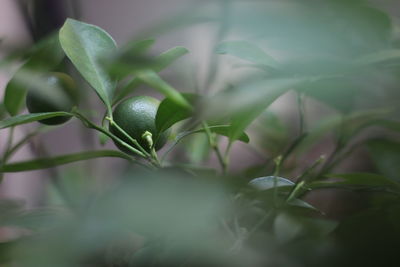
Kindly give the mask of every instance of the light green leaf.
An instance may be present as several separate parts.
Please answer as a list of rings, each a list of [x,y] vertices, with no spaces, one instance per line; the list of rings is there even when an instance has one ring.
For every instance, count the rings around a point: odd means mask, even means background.
[[[13,163],[7,164],[0,167],[0,172],[17,172],[35,170],[49,168],[70,163],[102,157],[117,157],[127,159],[131,159],[127,155],[123,153],[118,151],[108,150],[101,150],[97,151],[91,151],[65,155],[48,158],[38,158],[33,160]]]
[[[174,47],[164,52],[154,59],[151,67],[155,72],[159,72],[171,64],[180,57],[189,52],[185,47]],[[118,102],[128,95],[142,83],[141,80],[136,77],[135,76],[132,80],[127,83],[124,87],[119,90],[114,98],[113,103],[114,104]]]
[[[217,46],[216,51],[219,54],[227,54],[232,55],[237,57],[254,63],[272,67],[278,69],[278,63],[272,57],[267,54],[260,48],[254,44],[246,41],[230,41],[221,43]]]
[[[220,94],[210,99],[211,104],[208,109],[209,116],[225,116],[230,116],[231,126],[232,126],[229,138],[231,142],[235,141],[240,134],[271,104],[279,97],[295,87],[312,81],[319,78],[303,77],[297,78],[280,78],[257,81],[250,84],[245,84],[234,89]],[[229,105],[224,104],[229,102]]]
[[[138,73],[137,72],[137,77],[143,82],[149,86],[157,90],[168,98],[172,101],[179,105],[188,109],[189,110],[191,109],[191,105],[188,102],[178,91],[163,80],[157,73],[152,70],[145,70]]]
[[[62,47],[68,57],[87,82],[94,88],[101,99],[107,107],[109,112],[111,112],[111,103],[116,83],[110,79],[104,69],[100,64],[99,60],[103,57],[115,51],[116,49],[116,44],[110,35],[100,28],[96,26],[88,24],[71,19],[67,19],[67,20],[61,29],[59,35],[59,39]]]
[[[171,152],[174,147],[184,138],[193,134],[206,132],[206,128],[201,128],[201,129],[190,131],[182,132],[177,135],[174,142],[168,149],[164,155],[163,157],[164,157],[170,152]],[[228,137],[230,132],[230,125],[214,125],[216,126],[211,126],[207,128],[212,132],[217,134],[220,135]],[[251,140],[250,139],[248,135],[244,132],[239,136],[238,140],[247,143]],[[199,151],[194,151],[197,152]]]
[[[400,60],[400,49],[391,49],[387,50],[384,50],[361,56],[353,62],[357,65],[369,65],[381,63],[386,61],[395,60]]]
[[[72,116],[72,114],[67,112],[45,112],[43,113],[39,113],[25,114],[19,115],[5,119],[5,120],[0,121],[0,129],[1,129],[22,124],[24,124],[41,120],[55,117],[64,116]]]
[[[176,60],[189,52],[189,50],[184,47],[178,46],[170,49],[162,53],[157,57],[155,58],[155,62],[152,68],[154,71],[158,72],[162,70],[171,64]]]
[[[274,188],[275,183],[277,187],[287,187],[287,186],[291,187],[295,185],[293,182],[285,178],[280,177],[276,176],[268,176],[264,177],[261,177],[253,179],[248,184],[259,190],[266,190]]]

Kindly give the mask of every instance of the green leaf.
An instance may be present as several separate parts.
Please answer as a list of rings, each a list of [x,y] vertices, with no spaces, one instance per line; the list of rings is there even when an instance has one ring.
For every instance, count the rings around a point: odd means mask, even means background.
[[[360,57],[354,61],[354,64],[359,65],[369,65],[381,63],[386,61],[395,60],[400,60],[400,49],[390,49],[388,50],[384,50],[364,55]]]
[[[45,112],[43,113],[39,113],[25,114],[19,115],[5,119],[5,120],[0,121],[0,129],[1,129],[22,124],[24,124],[41,120],[55,117],[64,116],[72,116],[72,114],[67,112]]]
[[[6,115],[6,109],[4,103],[0,102],[0,120],[2,120]]]
[[[285,178],[280,177],[276,176],[268,176],[264,177],[261,177],[253,179],[248,184],[259,190],[268,190],[274,188],[275,183],[276,183],[276,187],[287,187],[287,186],[291,187],[295,185],[293,182]]]
[[[343,113],[349,113],[352,109],[355,103],[356,98],[359,97],[360,89],[360,85],[358,85],[353,81],[349,79],[343,78],[334,78],[316,82],[301,89],[305,94],[314,98],[330,106]]]
[[[342,130],[342,134],[343,140],[347,141],[354,137],[363,130],[371,126],[380,126],[396,130],[396,127],[400,127],[394,122],[385,120],[381,118],[388,115],[393,110],[385,108],[385,109],[360,110],[344,116],[342,115],[336,115],[323,119],[318,125],[311,129],[296,149],[297,153],[302,153],[318,141],[329,132],[333,132],[335,130]]]
[[[175,139],[174,143],[170,146],[166,152],[163,157],[164,157],[170,152],[171,152],[174,147],[184,138],[193,134],[206,132],[206,128],[201,128],[201,129],[179,133],[175,138]],[[230,129],[231,126],[227,125],[215,125],[217,126],[212,126],[208,127],[209,130],[214,133],[228,137],[229,137]],[[249,137],[244,131],[239,137],[237,140],[247,143],[250,141]],[[200,149],[199,149],[193,152],[198,153]],[[203,146],[201,147],[205,147],[207,146]]]
[[[376,174],[372,173],[350,173],[346,174],[329,174],[325,176],[328,178],[335,178],[335,180],[325,181],[316,181],[306,185],[311,189],[328,188],[332,188],[336,187],[343,188],[369,188],[382,187],[390,189],[400,190],[400,183],[391,180],[381,175]]]
[[[137,77],[143,82],[149,86],[157,90],[168,98],[172,101],[181,106],[188,109],[189,110],[191,110],[191,106],[185,98],[175,89],[163,80],[157,73],[152,70],[145,70],[138,73],[137,72]]]
[[[180,57],[189,52],[185,47],[175,47],[171,49],[164,52],[154,59],[151,67],[155,72],[159,72],[171,64]],[[131,81],[127,83],[124,87],[119,90],[114,98],[113,103],[114,104],[118,102],[128,95],[136,88],[141,84],[141,80],[136,77],[134,77]]]
[[[155,41],[154,39],[143,39],[145,40],[134,41],[127,44],[126,47],[123,48],[121,53],[118,53],[122,55],[122,56],[128,54],[134,54],[143,53],[147,51],[154,45]]]
[[[271,67],[278,69],[279,68],[278,63],[272,57],[267,54],[260,48],[254,44],[246,41],[229,41],[227,42],[223,42],[217,46],[216,51],[219,54],[227,54],[232,55],[237,57],[254,63],[263,65]]]
[[[52,157],[50,158],[38,158],[33,160],[13,163],[7,164],[0,167],[0,172],[17,172],[35,170],[49,168],[70,163],[102,157],[117,157],[127,159],[131,159],[127,155],[123,153],[118,151],[108,150],[101,150],[97,151],[91,151]]]
[[[170,49],[162,53],[157,57],[155,59],[154,66],[153,64],[152,69],[157,72],[158,72],[164,69],[178,59],[189,52],[189,50],[184,47],[178,46]]]
[[[211,132],[224,136],[229,137],[229,135],[231,131],[231,126],[229,125],[216,125],[212,126],[209,126],[208,128]],[[247,143],[250,141],[249,136],[244,132],[242,132],[240,136],[239,136],[237,140]],[[206,130],[205,128],[201,128],[201,129],[196,130],[184,133],[186,137],[187,136],[189,132],[189,134],[199,133],[203,133],[207,131]]]
[[[30,57],[22,67],[18,70],[14,76],[8,83],[5,90],[4,101],[5,106],[9,114],[14,116],[20,112],[24,106],[26,93],[30,85],[24,82],[22,77],[28,73],[33,73],[37,76],[41,75],[41,72],[46,72],[55,68],[61,61],[65,57],[60,46],[57,36],[52,36],[37,44],[37,47],[32,52]]]
[[[157,111],[155,122],[157,130],[160,133],[166,130],[176,123],[183,120],[188,118],[192,116],[192,111],[180,105],[173,101],[169,98],[165,98],[160,104]],[[182,95],[186,100],[188,102],[192,104],[198,99],[198,95],[189,93],[182,93]]]
[[[318,77],[300,77],[298,78],[280,78],[256,81],[249,84],[247,83],[238,87],[215,96],[210,99],[210,104],[206,116],[214,117],[217,116],[226,116],[231,117],[231,132],[229,138],[231,142],[235,141],[242,132],[271,104],[282,95],[295,87],[308,82],[314,81]],[[229,106],[225,104],[229,102]]]
[[[99,60],[103,57],[115,51],[116,49],[116,44],[110,35],[99,27],[81,22],[71,19],[67,19],[60,31],[59,35],[59,39],[62,47],[68,57],[87,82],[94,88],[101,99],[107,107],[109,112],[111,112],[111,103],[116,83],[110,79],[104,69],[100,64]]]
[[[400,142],[384,139],[376,139],[368,142],[367,143],[368,150],[373,161],[376,167],[380,173],[389,178],[396,181],[400,182]]]

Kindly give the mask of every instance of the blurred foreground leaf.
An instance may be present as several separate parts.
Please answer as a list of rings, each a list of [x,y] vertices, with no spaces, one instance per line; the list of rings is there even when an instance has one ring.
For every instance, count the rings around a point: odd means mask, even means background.
[[[60,63],[64,56],[58,40],[57,36],[50,36],[37,44],[31,55],[25,63],[16,73],[13,78],[9,81],[5,90],[4,101],[5,106],[10,115],[17,115],[23,107],[27,90],[31,84],[29,83],[25,83],[23,77],[27,73],[34,73],[39,76],[45,72],[52,70]]]

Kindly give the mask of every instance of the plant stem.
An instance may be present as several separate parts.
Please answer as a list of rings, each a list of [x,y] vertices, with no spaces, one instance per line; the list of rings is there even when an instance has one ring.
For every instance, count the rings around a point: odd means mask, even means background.
[[[137,146],[142,153],[148,158],[152,156],[138,143],[136,139],[133,138],[116,123],[112,118],[108,117],[105,118],[110,122],[110,124],[113,126],[121,133],[131,142],[136,146]]]
[[[136,149],[116,136],[110,132],[105,129],[98,126],[93,123],[89,120],[82,114],[76,110],[72,112],[73,115],[79,119],[89,128],[91,128],[103,133],[108,136],[112,139],[128,149],[132,152],[144,158],[147,158],[147,156],[140,151]]]
[[[23,145],[31,138],[35,136],[39,133],[44,129],[48,127],[44,126],[43,126],[28,134],[13,146],[8,149],[9,150],[4,153],[3,159],[5,163],[22,145]]]
[[[215,139],[215,137],[210,130],[208,124],[204,121],[202,121],[202,125],[208,138],[210,146],[215,152],[220,163],[222,170],[223,174],[226,174],[227,170],[227,161],[225,157],[223,157],[221,152]]]
[[[305,108],[304,93],[302,92],[297,92],[297,98],[299,117],[299,136],[302,136],[305,132],[306,127],[305,122]]]
[[[273,195],[273,202],[276,209],[277,206],[278,196],[278,192],[277,181],[280,170],[281,165],[282,161],[282,156],[279,156],[274,160],[275,164],[275,170],[273,175],[274,179],[273,188],[274,188]]]

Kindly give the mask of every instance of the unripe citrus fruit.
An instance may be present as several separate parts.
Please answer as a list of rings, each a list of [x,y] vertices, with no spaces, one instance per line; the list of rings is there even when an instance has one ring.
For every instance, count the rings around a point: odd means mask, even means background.
[[[169,131],[165,131],[160,134],[156,131],[155,119],[158,107],[160,102],[155,98],[147,96],[135,96],[127,99],[116,106],[113,113],[113,119],[115,123],[140,144],[145,150],[149,151],[150,147],[149,144],[143,136],[145,132],[151,133],[153,142],[155,142],[154,147],[157,151],[164,146],[169,136]],[[136,148],[137,148],[129,139],[114,126],[110,126],[110,131],[125,142]],[[118,143],[115,142],[116,146],[126,152],[130,153],[128,149]]]
[[[45,76],[46,87],[40,88],[29,88],[26,98],[26,104],[27,108],[30,113],[51,112],[64,111],[69,112],[76,103],[76,87],[72,78],[66,74],[57,72],[53,72]],[[62,116],[41,120],[39,122],[49,125],[54,125],[61,124],[67,121],[72,117],[69,116]]]

